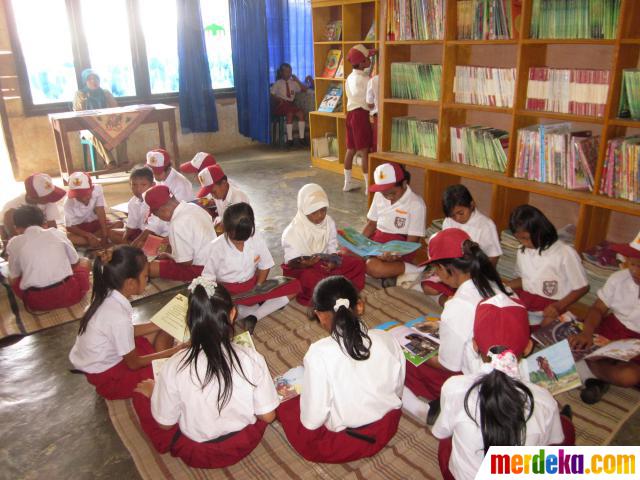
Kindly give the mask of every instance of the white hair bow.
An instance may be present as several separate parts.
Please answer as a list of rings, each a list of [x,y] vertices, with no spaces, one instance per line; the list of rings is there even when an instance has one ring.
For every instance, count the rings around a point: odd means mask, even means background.
[[[192,294],[198,285],[202,286],[205,290],[208,297],[212,298],[215,293],[215,290],[218,284],[213,280],[209,278],[203,276],[199,276],[192,280],[191,284],[189,285],[188,289]]]
[[[350,307],[350,301],[344,298],[340,298],[336,300],[336,301],[333,308],[335,313],[336,312],[338,311],[340,307],[345,306],[348,310]]]

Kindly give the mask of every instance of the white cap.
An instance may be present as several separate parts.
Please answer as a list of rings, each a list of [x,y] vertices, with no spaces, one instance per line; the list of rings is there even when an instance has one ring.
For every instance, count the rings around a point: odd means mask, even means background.
[[[380,192],[385,191],[391,188],[399,182],[404,180],[404,173],[402,169],[398,164],[392,163],[384,163],[377,167],[374,172],[374,184],[369,187],[369,191],[374,192]]]
[[[87,173],[83,172],[73,172],[69,177],[68,186],[69,184],[69,194],[68,194],[70,198],[76,198],[91,191],[92,187],[92,183],[91,178]]]
[[[154,149],[147,152],[146,157],[146,161],[147,165],[153,169],[163,169],[170,164],[170,157],[168,153],[163,149]]]

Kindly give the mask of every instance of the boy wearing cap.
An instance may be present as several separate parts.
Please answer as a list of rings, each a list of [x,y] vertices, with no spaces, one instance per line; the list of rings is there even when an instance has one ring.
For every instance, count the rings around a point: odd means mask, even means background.
[[[625,258],[625,268],[611,275],[603,286],[597,293],[598,298],[587,313],[582,333],[568,339],[573,349],[585,349],[592,346],[594,332],[610,340],[640,339],[640,232],[634,240],[628,244],[614,244],[611,248]],[[591,371],[598,379],[586,379],[585,386],[580,396],[584,402],[590,404],[598,402],[606,392],[610,384],[625,387],[632,387],[640,384],[640,355],[628,362],[620,362],[610,359],[588,359],[587,363]]]
[[[365,194],[368,181],[368,154],[372,145],[372,131],[369,118],[369,108],[366,98],[369,76],[364,70],[371,65],[370,57],[374,55],[376,51],[367,49],[364,45],[358,44],[349,50],[347,57],[353,68],[352,72],[347,78],[345,84],[345,94],[347,98],[347,114],[346,121],[347,149],[344,164],[344,184],[343,191],[349,191],[359,188],[357,184],[352,181],[352,166],[354,155],[359,154],[362,159],[362,166],[365,182]]]
[[[179,168],[182,173],[187,174],[196,174],[206,168],[217,164],[216,160],[214,156],[208,153],[204,152],[198,152],[189,162],[185,162],[181,164]]]
[[[156,185],[147,190],[143,196],[152,214],[169,223],[169,229],[168,236],[172,254],[163,253],[154,261],[149,264],[149,276],[182,281],[190,281],[201,274],[208,257],[207,253],[209,244],[216,236],[210,215],[203,209],[195,204],[179,201],[173,196],[166,185]]]
[[[45,217],[41,210],[33,205],[25,205],[17,208],[14,213],[15,226],[17,233],[8,243],[7,249],[12,287],[17,296],[22,299],[28,310],[46,311],[71,306],[79,302],[89,289],[90,262],[86,259],[79,257],[75,249],[63,232],[55,228],[43,228]]]
[[[147,152],[146,159],[146,164],[153,172],[156,182],[160,185],[166,185],[177,200],[188,202],[194,200],[192,185],[190,181],[172,167],[171,159],[169,154],[166,150],[158,148]]]
[[[116,243],[121,236],[115,229],[124,227],[122,222],[109,222],[106,217],[106,205],[102,185],[93,185],[90,176],[84,172],[73,172],[69,178],[68,192],[64,207],[65,223],[68,237],[75,246],[104,247],[111,240]]]
[[[13,214],[16,209],[24,205],[35,205],[44,213],[47,228],[56,228],[59,215],[58,201],[62,199],[66,194],[65,190],[54,185],[52,179],[49,175],[41,173],[36,173],[29,176],[24,183],[25,192],[5,204],[0,215],[0,219],[3,223],[0,229],[2,233],[2,238],[8,239],[16,234],[13,219]]]
[[[214,225],[221,225],[222,220],[224,213],[228,206],[238,203],[245,203],[250,204],[248,196],[237,187],[233,182],[229,182],[227,176],[219,165],[214,165],[201,170],[198,175],[198,179],[201,185],[200,189],[197,193],[197,198],[203,198],[209,195],[213,196],[217,211],[217,216],[214,221]]]

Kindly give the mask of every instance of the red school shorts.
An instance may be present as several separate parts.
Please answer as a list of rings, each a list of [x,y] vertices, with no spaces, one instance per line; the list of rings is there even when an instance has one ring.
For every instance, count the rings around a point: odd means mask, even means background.
[[[357,150],[370,149],[372,145],[372,130],[369,118],[369,111],[359,108],[347,112],[346,122],[347,148]]]
[[[94,220],[94,221],[77,224],[71,226],[79,228],[84,231],[90,233],[94,234],[100,231],[101,228],[99,220]],[[106,224],[109,229],[118,222],[108,221],[107,220]]]
[[[423,397],[429,400],[434,400],[440,397],[441,390],[443,385],[450,377],[463,374],[460,372],[453,372],[446,370],[433,367],[426,363],[416,366],[407,361],[405,380],[405,386],[411,390],[415,395]]]
[[[188,282],[201,275],[204,266],[196,265],[181,265],[170,259],[162,259],[156,261],[159,262],[159,278]]]

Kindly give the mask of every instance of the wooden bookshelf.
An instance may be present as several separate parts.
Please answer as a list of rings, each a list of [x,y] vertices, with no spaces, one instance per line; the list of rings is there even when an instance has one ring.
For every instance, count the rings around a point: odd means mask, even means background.
[[[370,48],[378,48],[378,17],[379,2],[375,0],[312,0],[312,16],[314,47],[315,107],[318,108],[331,84],[336,83],[344,83],[345,79],[351,72],[351,66],[345,57],[349,49],[360,43]],[[338,161],[329,161],[321,158],[311,157],[313,166],[340,173],[343,171],[343,163],[346,152],[346,134],[345,130],[346,108],[346,100],[343,93],[342,109],[338,112],[328,113],[315,111],[310,113],[309,124],[311,138],[319,138],[328,133],[336,135],[338,142]],[[342,53],[345,78],[324,78],[320,76],[325,64],[327,53],[330,49],[340,49]],[[342,30],[341,41],[326,41],[324,35],[327,24],[337,20],[342,20]],[[372,24],[375,24],[376,32],[375,41],[364,40]],[[353,178],[363,179],[362,170],[359,166],[353,165]]]
[[[519,38],[492,41],[458,40],[456,0],[447,0],[444,40],[387,41],[384,32],[380,32],[380,99],[378,152],[369,155],[369,173],[371,182],[374,169],[382,163],[390,161],[406,165],[412,172],[412,185],[416,191],[424,190],[428,222],[444,216],[441,204],[442,193],[449,185],[468,182],[482,186],[485,212],[494,219],[499,230],[507,227],[510,212],[518,205],[541,200],[546,202],[544,210],[551,216],[570,211],[577,228],[575,245],[579,252],[606,239],[610,230],[619,230],[624,222],[624,235],[630,241],[640,228],[640,204],[608,197],[598,192],[608,140],[621,135],[640,134],[640,121],[617,118],[623,68],[640,68],[640,0],[622,0],[617,35],[614,40],[543,39],[529,39],[533,0],[523,0],[518,28]],[[514,178],[518,130],[531,125],[567,121],[590,130],[601,138],[593,193],[566,189],[556,185]],[[526,110],[526,97],[529,68],[543,66],[557,68],[589,68],[609,70],[611,83],[604,117],[596,117]],[[449,127],[463,124],[492,126],[509,132],[508,164],[504,173],[459,164],[451,162],[450,137]],[[455,103],[453,90],[456,65],[516,68],[516,82],[513,107],[509,108]],[[391,98],[390,77],[391,62],[442,63],[441,101],[423,102]],[[434,159],[390,151],[392,118],[407,115],[428,119],[438,119],[438,156]]]

